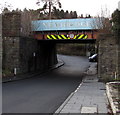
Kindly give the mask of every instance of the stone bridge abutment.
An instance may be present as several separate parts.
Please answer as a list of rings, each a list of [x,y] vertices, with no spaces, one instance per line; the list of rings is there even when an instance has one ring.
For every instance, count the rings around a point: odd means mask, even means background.
[[[7,13],[2,15],[2,35],[3,45],[3,56],[2,65],[3,71],[8,71],[12,74],[19,74],[28,72],[37,71],[37,70],[42,72],[47,70],[50,66],[52,66],[57,63],[57,61],[55,43],[41,42],[31,37],[21,36],[21,15],[18,13]]]

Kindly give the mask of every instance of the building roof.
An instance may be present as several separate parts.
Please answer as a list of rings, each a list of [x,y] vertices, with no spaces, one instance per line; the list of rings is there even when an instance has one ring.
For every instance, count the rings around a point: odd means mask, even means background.
[[[40,20],[32,21],[32,31],[55,31],[70,30],[90,30],[97,29],[95,24],[95,20],[97,19],[94,18],[79,18],[75,19],[68,19],[52,20]]]

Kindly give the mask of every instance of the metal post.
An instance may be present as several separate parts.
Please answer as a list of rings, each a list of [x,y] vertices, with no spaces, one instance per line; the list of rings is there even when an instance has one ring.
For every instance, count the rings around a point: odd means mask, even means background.
[[[14,75],[18,74],[17,73],[17,69],[15,67],[14,69]]]

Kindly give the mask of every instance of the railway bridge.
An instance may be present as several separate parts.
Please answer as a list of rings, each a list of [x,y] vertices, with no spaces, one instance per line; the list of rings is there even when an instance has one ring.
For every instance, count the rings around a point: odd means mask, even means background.
[[[95,24],[95,23],[97,19],[95,18],[78,18],[76,19],[68,19],[52,20],[40,20],[32,21],[32,31],[34,31],[34,38],[38,40],[53,40],[59,42],[71,42],[69,41],[76,42],[76,41],[87,43],[91,42],[95,42],[95,41],[97,37],[98,30]]]
[[[17,13],[7,13],[2,16],[3,23],[2,21],[3,27],[2,31],[3,35],[2,37],[3,39],[3,70],[8,71],[12,74],[17,74],[36,71],[41,71],[41,72],[45,71],[58,62],[57,61],[56,43],[76,43],[74,42],[81,43],[95,43],[97,36],[98,29],[95,26],[95,18],[85,18],[71,19],[51,20],[36,20],[31,22],[32,24],[32,30],[30,31],[33,31],[34,35],[32,38],[27,36],[27,37],[22,35],[21,33],[23,29],[22,30],[21,21],[21,14]]]

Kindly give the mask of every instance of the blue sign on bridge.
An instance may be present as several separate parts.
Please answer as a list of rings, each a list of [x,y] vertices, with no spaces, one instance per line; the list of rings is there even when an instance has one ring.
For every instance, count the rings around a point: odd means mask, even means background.
[[[96,24],[95,26],[96,19],[94,18],[81,18],[79,19],[69,19],[53,20],[40,20],[32,21],[32,27],[33,31],[54,31],[59,30],[57,31],[64,30],[92,30],[97,29]]]

